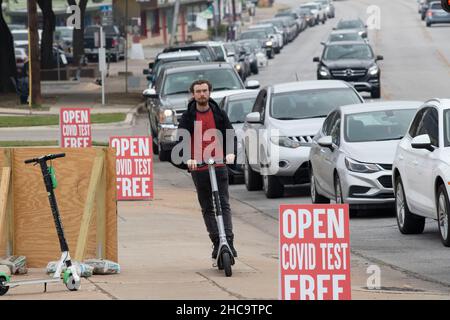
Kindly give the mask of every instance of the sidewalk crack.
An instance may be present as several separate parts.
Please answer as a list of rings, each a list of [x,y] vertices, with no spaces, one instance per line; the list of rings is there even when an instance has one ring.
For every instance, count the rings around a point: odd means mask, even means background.
[[[237,293],[235,293],[231,291],[220,285],[216,282],[205,275],[199,272],[196,272],[196,275],[197,274],[204,278],[213,285],[217,287],[228,294],[238,299],[243,300],[248,300],[249,298],[243,296]]]

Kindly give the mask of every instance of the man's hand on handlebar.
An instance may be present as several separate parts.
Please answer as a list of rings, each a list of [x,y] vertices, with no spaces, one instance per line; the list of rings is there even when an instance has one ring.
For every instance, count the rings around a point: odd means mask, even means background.
[[[188,168],[190,171],[195,170],[198,166],[198,162],[194,159],[189,159],[186,164],[187,164]],[[225,163],[228,164],[233,164],[235,160],[235,155],[233,154],[228,154],[227,156],[226,154]],[[201,163],[201,166],[206,165],[206,163]]]

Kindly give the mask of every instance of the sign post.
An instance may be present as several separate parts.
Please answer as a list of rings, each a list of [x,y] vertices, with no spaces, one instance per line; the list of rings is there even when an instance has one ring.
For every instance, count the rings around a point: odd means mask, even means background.
[[[110,147],[116,148],[116,165],[117,187],[117,200],[149,200],[153,199],[153,157],[151,137],[143,136],[135,137],[110,137]]]
[[[106,105],[105,104],[105,72],[107,71],[106,62],[106,50],[104,46],[105,46],[105,36],[103,31],[103,27],[100,27],[100,44],[98,57],[99,61],[99,70],[101,73],[102,94],[102,106]]]
[[[279,211],[280,233],[280,281],[279,285],[280,291],[280,299],[285,300],[346,300],[351,299],[350,268],[349,208],[347,203],[342,205],[280,205]]]

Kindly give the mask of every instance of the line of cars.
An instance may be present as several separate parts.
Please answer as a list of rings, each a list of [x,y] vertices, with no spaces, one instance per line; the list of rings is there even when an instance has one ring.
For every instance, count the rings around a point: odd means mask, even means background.
[[[441,1],[431,0],[417,0],[418,4],[418,12],[421,16],[421,20],[424,20],[427,27],[431,27],[433,24],[450,23],[450,13],[446,11],[442,8]]]

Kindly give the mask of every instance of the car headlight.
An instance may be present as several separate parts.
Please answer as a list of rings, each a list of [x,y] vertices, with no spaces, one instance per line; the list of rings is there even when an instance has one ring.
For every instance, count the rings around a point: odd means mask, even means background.
[[[160,124],[176,124],[177,122],[176,112],[170,109],[166,109],[164,110],[160,110],[159,113],[159,120]]]
[[[378,165],[369,163],[365,163],[359,162],[350,158],[346,157],[345,160],[345,164],[348,170],[355,172],[362,173],[371,173],[380,171],[380,167]]]
[[[368,72],[370,75],[374,75],[378,74],[379,70],[378,66],[376,65],[372,66],[371,68],[369,68]]]
[[[321,66],[319,70],[319,74],[324,77],[326,77],[330,76],[330,72],[329,71],[326,67],[322,66]]]
[[[297,148],[301,146],[301,143],[293,140],[288,137],[284,136],[274,136],[270,138],[271,142],[275,144],[276,145],[289,148]]]
[[[272,41],[268,41],[264,44],[266,44],[266,46],[272,46],[273,44],[273,42]]]
[[[236,64],[235,66],[236,70],[240,71],[239,70],[241,69],[241,65],[240,64]]]

